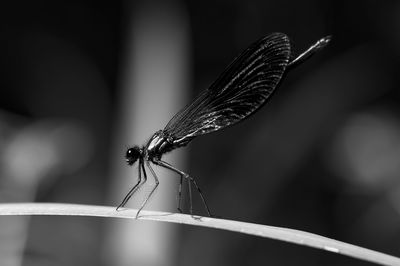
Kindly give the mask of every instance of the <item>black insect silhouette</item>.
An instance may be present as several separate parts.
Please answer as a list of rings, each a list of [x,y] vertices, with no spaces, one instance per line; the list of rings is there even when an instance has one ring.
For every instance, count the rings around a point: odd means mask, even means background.
[[[236,58],[210,87],[201,93],[189,104],[177,113],[169,122],[164,129],[156,132],[143,147],[135,146],[126,151],[126,162],[131,166],[138,160],[138,181],[128,193],[117,208],[117,211],[124,206],[132,196],[147,180],[146,165],[155,180],[155,185],[142,203],[137,213],[136,218],[160,183],[150,163],[170,170],[180,175],[180,180],[178,196],[178,209],[181,213],[182,185],[184,178],[188,182],[190,206],[190,213],[193,214],[191,183],[193,183],[199,193],[207,213],[211,217],[211,212],[199,187],[193,177],[162,160],[164,154],[177,148],[185,146],[196,137],[216,131],[235,124],[257,111],[267,100],[281,82],[287,71],[293,68],[327,45],[330,40],[330,36],[321,39],[304,52],[294,58],[292,54],[289,38],[284,33],[273,33],[256,41]]]

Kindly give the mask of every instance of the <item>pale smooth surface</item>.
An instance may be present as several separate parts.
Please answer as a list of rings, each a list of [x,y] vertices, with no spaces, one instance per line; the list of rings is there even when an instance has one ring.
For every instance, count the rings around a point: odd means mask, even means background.
[[[161,221],[220,229],[257,236],[274,239],[311,247],[348,256],[382,265],[400,265],[400,258],[350,244],[303,231],[286,228],[277,227],[229,220],[206,217],[164,212],[142,210],[137,220],[144,220]],[[115,207],[86,205],[49,203],[10,203],[8,204],[0,204],[0,215],[56,215],[79,216],[89,216],[119,218],[127,218],[135,220],[137,209],[125,209],[121,211],[116,211]]]

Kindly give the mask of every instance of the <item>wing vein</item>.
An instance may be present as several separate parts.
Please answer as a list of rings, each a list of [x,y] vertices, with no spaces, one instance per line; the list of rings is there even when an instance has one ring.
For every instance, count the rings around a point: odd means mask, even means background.
[[[284,73],[289,61],[291,51],[288,37],[282,33],[273,33],[257,41],[243,52],[230,64],[216,81],[206,90],[196,97],[194,101],[185,107],[174,116],[169,122],[164,129],[164,133],[171,139],[176,147],[183,146],[192,140],[196,136],[213,132],[234,124],[242,120],[256,111],[263,105],[277,86]]]

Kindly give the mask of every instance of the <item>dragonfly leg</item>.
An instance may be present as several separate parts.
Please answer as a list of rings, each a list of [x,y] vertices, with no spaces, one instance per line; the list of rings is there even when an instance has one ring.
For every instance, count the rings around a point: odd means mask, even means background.
[[[183,177],[181,174],[180,179],[180,181],[178,193],[178,206],[177,208],[180,213],[182,213],[181,203],[182,199],[182,189]]]
[[[193,215],[193,209],[192,198],[192,194],[191,181],[195,182],[193,178],[193,181],[192,178],[188,175],[186,173],[185,177],[188,181],[188,190],[189,194],[190,206],[189,210],[191,215]],[[200,194],[202,199],[203,199],[203,198],[202,194],[200,190],[197,186],[196,184],[196,186]],[[208,207],[209,206],[205,205],[207,209],[209,215]],[[205,202],[204,199],[203,201]]]
[[[146,160],[147,167],[149,168],[153,177],[155,181],[155,185],[154,186],[146,198],[143,202],[138,211],[136,215],[136,217],[137,219],[141,210],[142,210],[149,200],[154,193],[157,188],[159,184],[159,181],[157,176],[151,166],[149,162],[149,161]],[[145,169],[144,164],[143,162],[142,167],[143,173],[145,178],[147,179],[147,175]]]
[[[172,171],[178,174],[182,177],[189,180],[189,189],[190,205],[190,209],[191,215],[193,210],[192,205],[191,185],[192,181],[198,191],[208,215],[211,217],[212,216],[208,206],[206,202],[205,198],[202,193],[194,178],[190,176],[186,173],[178,169],[166,162],[157,159],[153,159],[153,162],[157,165],[163,167]]]
[[[141,174],[141,166],[143,163],[139,161],[138,174],[138,180],[137,182],[127,194],[124,198],[123,200],[116,209],[117,211],[121,208],[123,208],[130,199],[135,192],[141,187],[141,185],[145,183],[147,179],[147,177],[145,178],[143,183],[140,182],[142,181]]]

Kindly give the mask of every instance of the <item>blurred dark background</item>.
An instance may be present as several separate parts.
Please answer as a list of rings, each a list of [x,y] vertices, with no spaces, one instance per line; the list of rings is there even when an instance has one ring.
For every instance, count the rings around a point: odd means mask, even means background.
[[[196,139],[188,146],[183,169],[197,178],[213,212],[222,218],[300,229],[394,255],[400,257],[400,116],[399,103],[400,7],[399,1],[252,1],[171,1],[115,1],[106,3],[85,1],[24,1],[3,3],[0,12],[0,196],[1,202],[45,201],[103,205],[117,205],[128,188],[116,193],[110,189],[117,180],[115,168],[127,168],[122,157],[126,147],[135,143],[117,137],[126,125],[119,118],[130,116],[121,105],[124,99],[132,103],[138,99],[126,97],[127,63],[131,40],[140,40],[141,35],[131,31],[141,27],[140,18],[158,19],[179,16],[177,27],[182,27],[187,45],[184,55],[188,63],[185,74],[187,85],[182,93],[188,96],[166,116],[170,117],[202,90],[211,84],[236,55],[257,39],[272,32],[285,32],[291,39],[294,52],[300,53],[321,37],[332,34],[333,40],[329,46],[289,74],[268,105],[242,123],[228,129]],[[301,265],[369,265],[368,263],[300,246],[227,232],[182,226],[171,226],[174,236],[163,241],[172,248],[167,257],[161,253],[159,260],[125,263],[109,257],[110,227],[118,227],[119,222],[90,218],[62,217],[35,217],[30,219],[0,218],[0,265]],[[166,100],[157,93],[145,105],[161,105]],[[204,214],[201,203],[196,197],[195,204],[196,213]],[[173,70],[176,62],[163,62]],[[142,66],[145,72],[146,64],[135,63],[136,70]],[[176,35],[160,31],[167,39]],[[138,128],[146,125],[132,123],[131,127]],[[132,86],[128,90],[139,91],[138,87]],[[135,227],[137,222],[131,221],[129,226]],[[145,114],[144,121],[153,119]],[[136,247],[128,247],[134,254]]]

